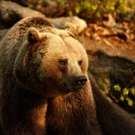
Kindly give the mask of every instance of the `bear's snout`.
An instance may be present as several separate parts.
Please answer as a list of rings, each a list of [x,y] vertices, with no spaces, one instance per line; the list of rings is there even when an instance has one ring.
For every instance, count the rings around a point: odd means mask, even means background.
[[[82,75],[78,76],[74,76],[70,77],[72,76],[68,77],[70,76],[64,78],[67,78],[63,80],[65,81],[63,81],[61,86],[63,87],[61,88],[68,90],[67,92],[72,92],[70,91],[74,92],[73,91],[81,90],[84,86],[86,84],[87,80],[86,76]]]
[[[87,80],[88,79],[84,76],[76,76],[78,77],[74,77],[73,80],[73,85],[74,89],[81,89],[85,84]]]

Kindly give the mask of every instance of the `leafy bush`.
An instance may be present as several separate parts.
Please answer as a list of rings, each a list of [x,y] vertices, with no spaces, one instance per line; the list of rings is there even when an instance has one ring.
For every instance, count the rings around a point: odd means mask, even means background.
[[[135,114],[135,87],[128,88],[124,87],[126,88],[120,88],[122,87],[118,84],[117,84],[113,86],[110,92],[111,97],[120,105],[128,111],[130,112],[134,112]]]
[[[66,14],[69,15],[77,15],[82,17],[86,19],[92,18],[96,18],[100,17],[105,13],[109,13],[107,12],[111,13],[116,14],[122,13],[121,12],[126,14],[132,10],[130,9],[135,9],[134,6],[135,8],[135,2],[127,2],[127,0],[94,0],[96,1],[92,0],[71,0],[73,1],[69,0],[57,0],[61,7],[65,9],[66,9]]]

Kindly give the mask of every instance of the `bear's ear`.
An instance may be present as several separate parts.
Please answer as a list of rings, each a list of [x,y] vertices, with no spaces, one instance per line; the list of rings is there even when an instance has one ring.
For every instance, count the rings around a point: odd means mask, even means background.
[[[29,29],[27,34],[27,38],[28,42],[33,43],[35,43],[39,41],[40,39],[40,33],[39,32],[36,28],[32,27],[30,28]]]

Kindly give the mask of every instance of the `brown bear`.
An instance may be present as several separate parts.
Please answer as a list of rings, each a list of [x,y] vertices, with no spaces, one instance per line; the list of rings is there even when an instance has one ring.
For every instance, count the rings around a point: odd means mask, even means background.
[[[87,72],[88,68],[88,58],[85,50],[79,41],[75,39],[73,35],[69,32],[65,30],[59,30],[51,26],[44,18],[40,17],[29,17],[22,20],[12,27],[0,43],[0,113],[0,124],[3,131],[5,135],[101,135],[100,128],[97,121],[96,116],[96,110],[91,90],[91,86],[89,81]]]

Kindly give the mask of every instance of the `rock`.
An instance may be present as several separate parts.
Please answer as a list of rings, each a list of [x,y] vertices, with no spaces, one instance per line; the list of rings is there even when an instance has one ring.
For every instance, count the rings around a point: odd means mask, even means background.
[[[38,16],[45,17],[43,14],[35,10],[28,8],[29,7],[24,7],[16,3],[9,1],[1,1],[0,4],[0,19],[1,25],[2,25],[7,28],[9,28],[10,27],[23,18],[30,16]],[[73,17],[67,17],[51,18],[47,18],[46,16],[46,19],[52,24],[56,27],[62,29],[67,29],[73,33],[75,34],[79,34],[80,33],[87,27],[87,23],[82,19],[76,16],[71,16]]]
[[[30,16],[39,16],[44,17],[44,15],[43,14],[39,12],[26,7],[20,6],[20,5],[10,1],[0,1],[0,22],[2,22],[2,26],[3,25],[8,28],[15,24],[18,21],[23,18]]]
[[[80,33],[87,27],[87,23],[82,19],[80,19],[80,18],[76,16],[71,16],[73,17],[66,17],[52,18],[54,19],[49,18],[49,20],[52,24],[56,25],[54,26],[62,29],[67,29],[75,34],[79,34]]]

